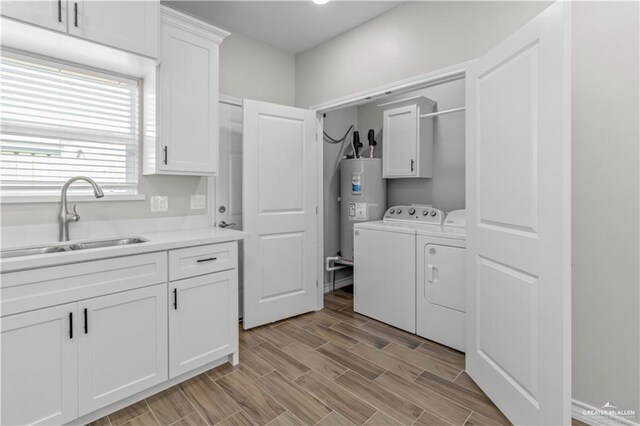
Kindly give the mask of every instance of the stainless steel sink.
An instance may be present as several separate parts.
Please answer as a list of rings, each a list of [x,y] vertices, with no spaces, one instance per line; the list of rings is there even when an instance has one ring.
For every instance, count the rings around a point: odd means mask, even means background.
[[[68,246],[43,246],[39,247],[33,247],[16,249],[4,250],[0,251],[0,257],[1,259],[35,255],[54,253],[65,252],[70,250]]]
[[[70,250],[83,250],[87,249],[108,247],[126,245],[136,244],[141,243],[149,241],[139,237],[128,237],[130,238],[125,238],[108,240],[92,241],[77,243],[69,245]]]
[[[86,241],[77,243],[48,245],[24,248],[10,249],[0,251],[0,259],[55,253],[90,249],[99,248],[119,246],[143,243],[148,241],[147,239],[136,237],[129,237],[125,238],[113,239],[106,240]]]

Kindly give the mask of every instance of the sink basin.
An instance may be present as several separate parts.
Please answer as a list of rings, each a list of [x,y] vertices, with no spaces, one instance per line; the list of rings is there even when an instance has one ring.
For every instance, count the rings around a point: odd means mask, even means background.
[[[40,247],[33,247],[17,249],[4,250],[0,251],[0,259],[19,257],[52,253],[57,253],[61,252],[70,251],[69,246],[44,246]]]
[[[61,244],[13,249],[4,250],[0,251],[0,259],[55,253],[90,249],[99,248],[119,246],[135,244],[146,242],[149,240],[139,237],[129,237],[123,238],[105,240],[87,241],[76,243]]]
[[[108,247],[126,245],[136,244],[141,243],[149,241],[139,237],[129,237],[131,238],[126,238],[107,240],[92,241],[77,243],[69,245],[70,250],[83,250],[87,249]]]

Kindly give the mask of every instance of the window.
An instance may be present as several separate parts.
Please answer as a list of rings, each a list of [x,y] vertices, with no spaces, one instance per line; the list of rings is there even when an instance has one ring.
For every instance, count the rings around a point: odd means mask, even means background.
[[[73,176],[84,175],[93,178],[102,188],[105,194],[137,194],[138,177],[139,127],[140,116],[139,109],[140,90],[139,81],[6,52],[2,52],[0,67],[0,187],[3,196],[37,196],[58,194],[65,181]],[[70,193],[88,193],[90,188],[79,182],[70,188]]]

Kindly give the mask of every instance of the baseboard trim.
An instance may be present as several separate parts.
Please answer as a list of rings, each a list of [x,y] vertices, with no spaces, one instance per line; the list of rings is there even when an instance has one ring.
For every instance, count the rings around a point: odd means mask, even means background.
[[[600,415],[590,415],[584,412],[601,410],[597,407],[594,407],[590,405],[574,399],[572,402],[572,417],[591,426],[640,426],[640,424],[628,418],[612,415],[611,416],[602,414]]]
[[[335,289],[338,289],[353,284],[353,278],[354,277],[350,276],[335,281]],[[329,282],[324,284],[324,293],[328,293],[332,291],[332,284],[333,283]]]

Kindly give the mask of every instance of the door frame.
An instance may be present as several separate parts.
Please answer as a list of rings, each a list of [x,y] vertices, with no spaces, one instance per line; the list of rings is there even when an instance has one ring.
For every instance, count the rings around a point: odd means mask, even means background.
[[[207,213],[209,224],[214,227],[216,227],[217,221],[217,213],[215,209],[216,189],[216,182],[215,180],[217,176],[207,176],[207,190],[206,194],[207,198]],[[243,100],[240,98],[220,94],[218,103],[222,103],[243,108]]]
[[[318,135],[322,137],[323,125],[323,115],[328,112],[348,107],[369,103],[378,98],[382,98],[392,94],[400,94],[448,82],[466,78],[466,69],[477,60],[475,59],[412,77],[332,100],[323,103],[310,106],[309,109],[316,112],[318,123]],[[318,272],[318,310],[323,309],[324,281],[324,231],[323,180],[320,174],[323,169],[323,139],[319,139],[318,148],[318,216]]]

